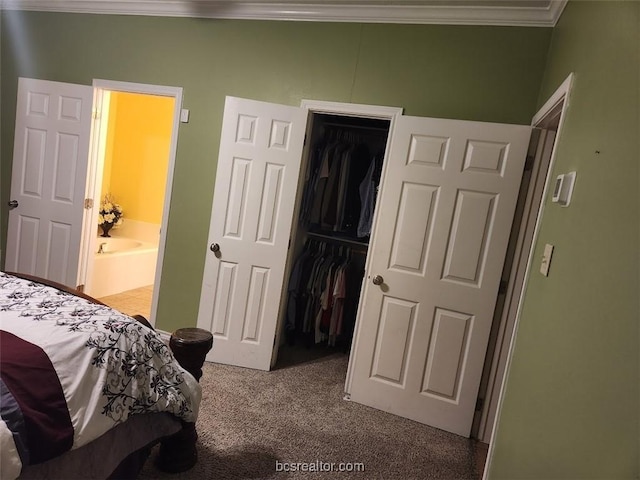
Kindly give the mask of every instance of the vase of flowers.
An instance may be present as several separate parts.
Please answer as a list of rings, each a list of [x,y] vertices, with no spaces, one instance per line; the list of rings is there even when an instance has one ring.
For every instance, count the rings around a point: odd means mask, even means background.
[[[114,201],[111,194],[107,193],[100,205],[98,220],[98,223],[103,233],[100,235],[103,237],[110,237],[109,231],[115,226],[121,225],[123,221],[123,210],[121,206]]]

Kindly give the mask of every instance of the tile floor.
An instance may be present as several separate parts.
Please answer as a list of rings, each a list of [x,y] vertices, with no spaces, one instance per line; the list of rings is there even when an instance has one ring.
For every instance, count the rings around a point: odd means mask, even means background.
[[[151,306],[153,291],[153,285],[150,285],[104,297],[98,299],[105,304],[122,312],[128,315],[140,314],[149,320],[150,318]]]

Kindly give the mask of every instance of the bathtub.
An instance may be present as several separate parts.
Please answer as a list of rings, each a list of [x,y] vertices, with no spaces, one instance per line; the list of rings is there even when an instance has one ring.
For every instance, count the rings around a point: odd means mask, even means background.
[[[99,298],[154,284],[157,257],[158,253],[158,246],[151,243],[131,238],[115,237],[98,237],[96,251],[93,255],[93,272],[91,276],[91,281],[87,286],[87,291],[91,296]]]

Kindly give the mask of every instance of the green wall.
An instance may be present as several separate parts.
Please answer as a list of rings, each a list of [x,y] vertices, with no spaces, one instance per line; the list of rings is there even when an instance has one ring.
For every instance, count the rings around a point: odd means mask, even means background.
[[[224,95],[232,95],[292,105],[304,98],[405,107],[406,114],[525,124],[571,71],[577,75],[553,174],[578,170],[573,203],[567,210],[547,203],[533,258],[539,259],[545,242],[556,246],[549,278],[540,277],[535,264],[528,285],[490,471],[490,478],[637,478],[639,453],[638,350],[639,197],[638,144],[639,6],[637,2],[570,2],[551,38],[551,29],[502,27],[422,26],[233,21],[3,12],[0,27],[1,71],[0,202],[0,246],[5,244],[17,80],[21,76],[88,84],[95,78],[183,87],[191,121],[180,129],[157,326],[165,331],[195,324],[205,253]]]
[[[624,479],[639,478],[639,361],[638,357],[639,283],[639,122],[640,2],[570,2],[554,31],[539,100],[540,106],[572,71],[576,76],[553,170],[554,175],[576,169],[578,175],[570,208],[561,208],[547,200],[534,255],[534,264],[527,288],[496,439],[490,479]],[[544,243],[556,245],[548,278],[537,273]]]
[[[22,12],[4,12],[2,19],[2,152],[2,178],[0,208],[4,211],[8,199],[17,83],[17,77],[22,76],[91,85],[93,78],[184,87],[184,105],[191,110],[189,123],[180,127],[157,319],[158,328],[169,331],[196,323],[206,246],[224,98],[230,95],[297,106],[302,98],[404,107],[407,114],[416,115],[528,124],[534,112],[552,30],[535,28],[451,26],[408,26],[369,24],[221,20]],[[0,238],[6,239],[6,220]]]

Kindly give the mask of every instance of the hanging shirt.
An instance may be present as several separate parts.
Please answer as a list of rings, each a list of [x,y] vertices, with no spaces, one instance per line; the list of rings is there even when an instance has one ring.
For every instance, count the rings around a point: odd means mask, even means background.
[[[317,273],[324,260],[320,253],[314,260],[305,288],[307,298],[307,302],[305,307],[303,321],[303,332],[307,333],[311,332],[314,315],[315,310],[316,312],[317,298],[316,289]]]
[[[322,219],[322,207],[325,196],[325,191],[330,172],[330,167],[331,155],[337,143],[333,143],[325,148],[322,155],[322,162],[317,177],[312,206],[311,208],[309,220],[310,224],[320,224]]]
[[[302,225],[307,225],[310,219],[311,211],[314,201],[316,193],[318,177],[324,151],[326,144],[322,141],[316,144],[312,150],[310,155],[310,159],[305,176],[305,186],[303,194],[300,212],[300,221]]]
[[[346,187],[343,214],[343,221],[340,226],[339,230],[349,235],[355,236],[357,232],[357,228],[361,207],[360,197],[358,189],[368,170],[371,160],[369,149],[365,144],[359,144],[352,150],[348,177]]]
[[[338,186],[336,212],[336,220],[334,228],[334,231],[339,231],[344,223],[345,211],[345,207],[347,196],[347,186],[349,175],[353,146],[344,152],[342,156],[339,185]]]
[[[358,223],[357,232],[358,237],[365,237],[370,236],[373,219],[373,215],[376,192],[376,187],[373,178],[373,174],[375,166],[375,161],[371,161],[369,168],[364,178],[359,187],[360,198],[361,202],[361,210]]]
[[[322,203],[321,216],[321,220],[322,228],[326,230],[333,230],[336,224],[337,216],[337,202],[343,152],[347,146],[346,144],[341,144],[336,146],[331,153],[329,172],[325,188],[325,192]]]
[[[331,273],[334,267],[331,261],[327,260],[326,263],[326,270],[322,273],[321,278],[318,279],[321,292],[319,298],[319,307],[316,315],[315,328],[315,343],[319,343],[326,339],[326,335],[322,330],[323,319],[326,317],[327,311],[331,309],[332,287],[332,275]],[[329,319],[330,317],[330,310],[329,312]]]
[[[335,276],[333,294],[333,305],[329,328],[329,346],[335,346],[336,337],[340,332],[340,328],[342,324],[342,320],[344,301],[346,295],[345,274],[345,268],[342,264],[338,269]]]

